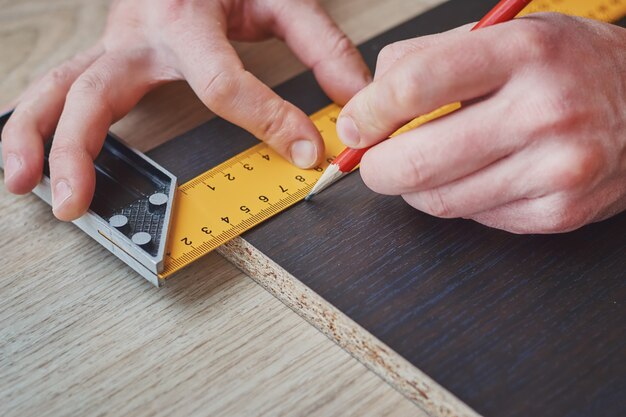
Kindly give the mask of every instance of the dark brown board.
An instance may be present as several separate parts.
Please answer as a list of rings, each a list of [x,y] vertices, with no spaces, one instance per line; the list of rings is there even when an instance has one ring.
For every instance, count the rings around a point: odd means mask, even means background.
[[[484,227],[469,221],[436,219],[411,209],[399,198],[376,195],[363,185],[358,174],[350,175],[311,203],[299,204],[244,235],[245,239],[421,370],[480,413],[489,416],[626,416],[626,308],[626,214],[569,234],[546,236],[517,236]],[[257,142],[254,138],[223,120],[215,119],[151,151],[149,155],[185,181]],[[478,19],[495,2],[475,0],[453,0],[365,43],[361,48],[370,66],[382,46],[397,40],[441,31]],[[310,113],[329,103],[308,72],[278,87],[276,91]]]

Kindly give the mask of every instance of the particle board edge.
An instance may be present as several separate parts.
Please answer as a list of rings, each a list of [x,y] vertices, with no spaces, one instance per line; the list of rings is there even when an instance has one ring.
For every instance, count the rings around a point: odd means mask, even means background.
[[[219,253],[295,312],[341,347],[351,355],[419,407],[433,417],[479,417],[478,413],[381,341],[272,260],[240,236],[216,249]]]

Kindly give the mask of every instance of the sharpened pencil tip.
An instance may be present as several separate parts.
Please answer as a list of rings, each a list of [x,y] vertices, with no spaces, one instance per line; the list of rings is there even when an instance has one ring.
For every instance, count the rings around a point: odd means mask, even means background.
[[[305,198],[305,201],[311,201],[314,196],[320,193],[339,179],[345,175],[339,168],[337,165],[331,164],[323,173],[322,175],[315,184],[309,193]]]

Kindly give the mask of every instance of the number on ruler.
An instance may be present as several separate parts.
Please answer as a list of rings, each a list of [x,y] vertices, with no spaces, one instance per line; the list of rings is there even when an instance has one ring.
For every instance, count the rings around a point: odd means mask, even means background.
[[[204,173],[202,178],[203,184],[213,193],[198,193],[190,196],[197,204],[181,205],[176,215],[173,241],[178,243],[172,247],[171,260],[166,261],[163,276],[167,276],[203,254],[213,249],[237,233],[282,210],[288,204],[295,203],[294,194],[300,192],[315,178],[306,172],[288,171],[271,150],[264,145],[254,149],[254,153],[249,152],[243,153]],[[336,105],[332,105],[313,119],[319,130],[326,130],[334,141],[334,124],[339,110]],[[206,219],[205,207],[210,207],[214,215]],[[315,168],[318,177],[326,165],[322,164]],[[270,181],[266,182],[265,178],[283,178],[274,182]],[[255,171],[252,175],[243,175],[242,172]],[[332,146],[340,147],[338,142]],[[228,183],[231,187],[223,186]],[[243,200],[248,204],[242,205]],[[184,193],[184,186],[180,193]],[[238,189],[233,190],[232,185]],[[329,162],[334,160],[334,155]]]

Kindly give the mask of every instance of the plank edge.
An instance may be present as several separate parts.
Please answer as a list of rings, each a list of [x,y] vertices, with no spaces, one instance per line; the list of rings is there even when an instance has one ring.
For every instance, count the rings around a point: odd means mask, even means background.
[[[216,249],[220,254],[287,306],[341,347],[356,359],[407,398],[430,415],[436,417],[476,417],[481,416],[475,411],[354,321],[244,239],[238,237]]]

